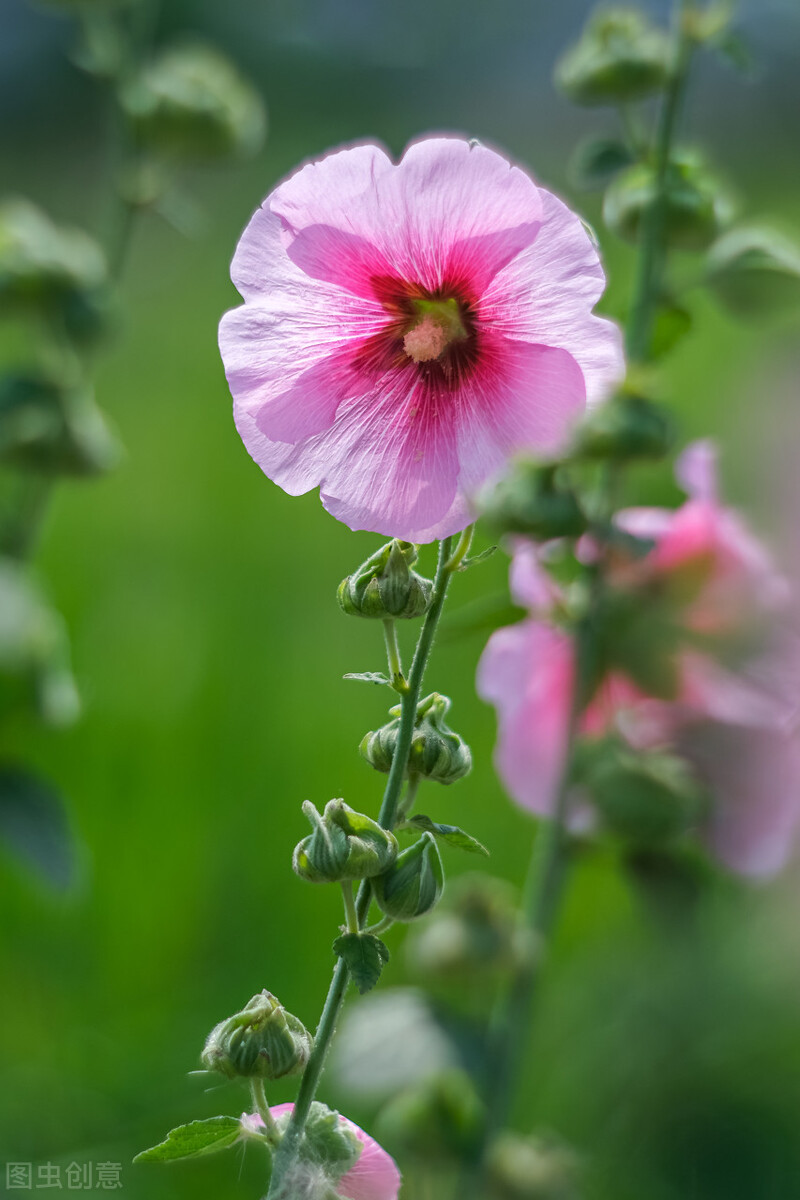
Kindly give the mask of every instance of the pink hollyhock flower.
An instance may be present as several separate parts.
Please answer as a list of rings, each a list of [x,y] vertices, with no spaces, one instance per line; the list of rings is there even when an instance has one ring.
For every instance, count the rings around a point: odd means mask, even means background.
[[[267,475],[293,496],[319,486],[324,507],[349,526],[422,543],[451,534],[470,523],[470,496],[517,452],[547,453],[558,447],[585,406],[601,400],[624,374],[621,341],[616,325],[591,314],[605,283],[597,251],[578,216],[493,150],[455,137],[433,137],[411,145],[396,165],[378,145],[360,145],[336,152],[297,171],[272,192],[244,230],[230,272],[246,303],[222,317],[219,340],[239,431],[250,454]]]
[[[335,1185],[335,1190],[342,1200],[398,1200],[401,1180],[400,1173],[393,1159],[376,1141],[348,1118],[341,1116],[341,1120],[362,1144],[362,1151],[356,1163]],[[266,1127],[258,1114],[243,1114],[242,1121],[246,1129],[262,1130]],[[276,1120],[290,1115],[294,1107],[292,1102],[272,1107],[271,1112]]]
[[[582,715],[578,732],[587,738],[615,731],[639,749],[669,748],[686,759],[706,785],[714,806],[700,835],[713,854],[730,869],[750,875],[770,875],[786,863],[800,818],[800,746],[796,735],[800,721],[800,643],[785,631],[776,634],[769,650],[753,654],[732,668],[710,654],[716,636],[722,649],[733,634],[742,633],[789,601],[788,590],[763,548],[735,514],[718,503],[710,445],[693,446],[678,463],[678,474],[691,497],[679,510],[630,510],[619,517],[626,530],[653,541],[652,549],[639,559],[612,562],[609,579],[613,588],[643,588],[648,597],[655,581],[673,595],[677,616],[690,639],[703,634],[703,648],[687,645],[677,651],[675,696],[668,700],[648,695],[621,670],[608,671]],[[499,730],[496,758],[498,772],[513,799],[542,816],[551,813],[565,765],[568,720],[575,678],[574,642],[567,633],[546,619],[560,601],[544,571],[534,546],[517,542],[510,576],[514,600],[532,609],[534,618],[492,634],[477,673],[479,694],[497,707]],[[576,808],[577,822],[585,820],[585,809]]]

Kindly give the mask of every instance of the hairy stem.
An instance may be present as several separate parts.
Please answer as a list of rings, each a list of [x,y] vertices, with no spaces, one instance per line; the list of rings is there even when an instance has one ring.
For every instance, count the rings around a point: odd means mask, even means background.
[[[422,683],[453,570],[450,565],[452,537],[441,540],[431,603],[425,617],[410,669],[406,691],[402,693],[400,726],[395,750],[378,819],[383,827],[391,830],[396,822],[400,797],[405,777]],[[343,959],[338,959],[315,1037],[314,1047],[303,1075],[291,1119],[275,1157],[267,1200],[291,1200],[291,1171],[309,1112],[317,1091],[349,982],[349,972]],[[368,881],[362,881],[355,904],[359,929],[365,924],[371,901],[371,888]]]

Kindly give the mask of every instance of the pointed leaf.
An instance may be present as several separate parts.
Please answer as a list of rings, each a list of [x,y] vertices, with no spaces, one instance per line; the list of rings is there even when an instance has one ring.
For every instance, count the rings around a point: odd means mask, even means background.
[[[635,156],[629,147],[621,140],[603,137],[589,140],[579,145],[570,163],[570,173],[577,186],[589,190],[602,190],[618,172],[635,161]]]
[[[494,556],[499,547],[495,544],[474,555],[465,558],[458,568],[458,570],[466,570],[487,560]]]
[[[408,819],[404,824],[408,827],[428,832],[455,848],[459,848],[471,853],[476,853],[488,857],[490,853],[486,847],[476,839],[458,827],[434,822],[428,817],[422,814],[416,814]]]
[[[197,1157],[218,1152],[232,1145],[239,1140],[241,1132],[239,1119],[228,1116],[218,1116],[177,1127],[169,1132],[165,1141],[140,1153],[134,1158],[133,1162],[157,1161],[164,1162]]]
[[[378,981],[384,965],[389,961],[390,955],[388,948],[379,938],[370,934],[347,933],[337,938],[333,944],[334,953],[344,959],[353,980],[359,992],[364,994],[373,988]]]
[[[342,678],[382,685],[389,685],[391,681],[383,672],[362,672],[360,673],[347,673]]]

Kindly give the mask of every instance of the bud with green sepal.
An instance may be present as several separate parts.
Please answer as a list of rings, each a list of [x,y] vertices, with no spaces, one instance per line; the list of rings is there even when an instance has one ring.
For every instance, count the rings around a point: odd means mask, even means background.
[[[417,618],[424,615],[430,605],[433,583],[411,570],[418,557],[417,547],[411,543],[395,539],[385,545],[362,564],[354,573],[343,580],[338,589],[337,596],[341,609],[348,615],[384,620]]]
[[[399,854],[394,864],[385,872],[372,880],[373,898],[383,913],[395,921],[408,922],[418,919],[433,909],[441,897],[444,887],[444,872],[436,841],[432,834],[426,832],[417,842]]]
[[[653,26],[643,14],[635,10],[621,9],[601,10],[592,16],[586,26],[579,41],[565,53],[556,65],[554,82],[576,104],[594,106],[603,105],[616,106],[643,98],[660,90],[669,77],[671,56],[669,35],[664,31]]]
[[[623,392],[604,405],[593,411],[577,432],[574,456],[578,458],[624,462],[639,459],[660,459],[666,455],[674,442],[674,426],[666,409],[641,396]]]
[[[612,833],[637,846],[656,846],[673,841],[699,823],[708,811],[709,801],[705,791],[683,759],[663,752],[638,752],[612,739],[585,747],[578,771],[580,782],[586,789],[606,826]]]
[[[170,158],[205,160],[254,154],[262,147],[266,126],[264,106],[257,92],[232,63],[214,47],[196,43],[178,45],[163,50],[134,77],[127,82],[122,93],[122,101],[140,144],[153,153]]]
[[[445,718],[451,704],[449,699],[437,693],[433,693],[418,703],[408,760],[407,772],[410,778],[422,778],[446,784],[450,784],[462,778],[471,770],[472,762],[470,749],[460,736],[447,726]],[[401,719],[401,705],[389,709],[393,720],[378,730],[368,733],[361,742],[360,753],[376,769],[385,773],[390,772],[399,735]]]
[[[732,216],[733,208],[730,198],[717,181],[702,165],[691,157],[670,163],[667,169],[663,199],[663,232],[666,243],[674,248],[690,251],[702,251],[709,245]],[[618,174],[605,193],[602,216],[610,229],[628,242],[637,242],[642,234],[644,214],[656,203],[659,190],[656,169],[650,165],[638,164]]]
[[[800,307],[800,246],[775,230],[759,226],[744,226],[727,231],[711,248],[708,255],[706,281],[717,300],[735,315],[744,318],[770,316],[785,309],[796,310]]]
[[[298,1018],[285,1010],[275,996],[265,990],[252,998],[242,1011],[219,1023],[208,1036],[201,1058],[204,1068],[219,1072],[229,1078],[277,1079],[300,1073],[304,1070],[313,1046],[313,1039]]]
[[[396,860],[398,845],[393,834],[368,817],[353,810],[340,798],[329,801],[322,816],[310,801],[303,802],[303,810],[314,831],[296,846],[293,858],[293,869],[302,878],[313,883],[342,882],[366,879],[381,873]]]
[[[573,491],[563,481],[559,464],[542,465],[530,462],[520,462],[482,498],[481,507],[486,520],[501,533],[518,533],[543,541],[564,537],[577,538],[587,530],[587,520]]]

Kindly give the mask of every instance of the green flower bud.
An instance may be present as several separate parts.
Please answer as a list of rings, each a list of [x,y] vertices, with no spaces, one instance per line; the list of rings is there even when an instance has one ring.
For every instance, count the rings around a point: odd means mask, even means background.
[[[716,298],[730,311],[738,316],[748,318],[774,314],[788,308],[795,309],[800,303],[800,246],[768,228],[751,226],[733,229],[723,235],[710,249],[707,266],[707,281]]]
[[[670,164],[666,181],[663,222],[665,238],[672,247],[690,251],[704,250],[731,216],[731,201],[721,190],[716,180],[694,162],[685,160]],[[656,177],[652,166],[641,164],[632,167],[618,175],[608,188],[604,196],[603,217],[610,229],[626,240],[636,243],[640,237],[644,213],[654,205],[656,194]]]
[[[470,749],[460,736],[449,728],[444,719],[451,705],[449,698],[433,693],[420,702],[417,708],[408,761],[407,774],[451,785],[471,771],[472,761]],[[390,714],[394,719],[378,730],[367,733],[360,745],[360,753],[376,769],[386,774],[390,771],[400,730],[401,706],[390,708]]]
[[[23,565],[12,559],[0,558],[0,715],[6,717],[16,712],[33,709],[47,724],[60,725],[70,724],[78,715],[80,701],[70,667],[69,644],[63,619],[48,603]]]
[[[332,882],[366,879],[381,873],[394,862],[398,851],[398,844],[393,834],[368,817],[351,809],[340,799],[334,799],[327,804],[322,816],[310,801],[303,802],[303,811],[312,825],[313,832],[296,846],[293,858],[293,868],[300,877],[310,882]]]
[[[24,200],[10,200],[0,205],[0,311],[18,311],[26,308],[48,316],[58,314],[70,337],[81,340],[94,336],[105,325],[107,298],[107,271],[105,258],[98,244],[84,231],[56,226],[34,205]]]
[[[492,1200],[579,1200],[578,1179],[578,1163],[574,1153],[567,1148],[552,1141],[508,1132],[502,1134],[492,1143],[487,1157],[488,1195]]]
[[[434,908],[441,896],[444,888],[444,876],[442,863],[435,838],[426,831],[418,841],[397,856],[395,863],[385,872],[372,880],[373,895],[378,906],[384,914],[397,921],[408,922],[423,916]]]
[[[610,740],[596,746],[582,765],[581,778],[609,831],[638,846],[653,846],[674,840],[701,820],[708,807],[708,801],[704,790],[683,760],[671,755],[653,752],[641,753]]]
[[[618,105],[650,95],[663,87],[669,74],[671,54],[669,37],[665,32],[652,26],[643,14],[635,10],[613,9],[599,12],[591,17],[578,43],[566,51],[555,67],[555,84],[575,103],[583,105]]]
[[[0,459],[17,467],[49,474],[88,475],[105,472],[117,464],[120,454],[118,442],[109,429],[90,392],[84,388],[72,388],[41,374],[17,374],[0,378]]]
[[[639,396],[623,393],[593,411],[577,432],[575,457],[597,460],[628,461],[636,459],[660,459],[668,452],[674,440],[674,426],[666,410],[661,406]]]
[[[577,538],[586,530],[587,521],[573,492],[561,484],[556,465],[541,466],[530,462],[521,462],[485,496],[481,507],[487,520],[501,533],[518,533],[543,541],[564,537]]]
[[[382,1109],[378,1117],[376,1131],[379,1138],[405,1157],[421,1160],[428,1164],[432,1161],[443,1163],[462,1162],[469,1159],[479,1139],[484,1117],[483,1107],[466,1072],[451,1070],[399,1091]]]
[[[244,156],[256,153],[263,142],[266,124],[265,110],[259,95],[227,58],[214,48],[200,44],[185,44],[165,49],[123,89],[122,101],[140,140],[157,153],[172,157],[205,160],[231,156]]]
[[[229,1078],[242,1077],[256,1077],[264,1079],[276,1079],[296,1074],[303,1070],[313,1047],[313,1038],[298,1019],[286,1010],[272,994],[265,990],[252,998],[242,1011],[219,1023],[208,1036],[201,1057],[202,1064],[208,1070],[217,1071]]]
[[[411,570],[418,557],[417,547],[411,543],[395,539],[381,548],[361,565],[356,572],[343,580],[336,595],[342,610],[349,615],[382,619],[399,618],[408,619],[423,616],[430,604],[433,583]]]

